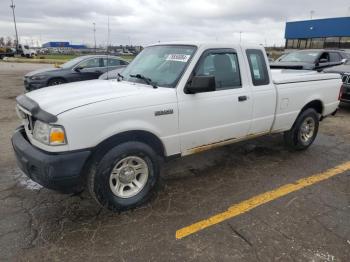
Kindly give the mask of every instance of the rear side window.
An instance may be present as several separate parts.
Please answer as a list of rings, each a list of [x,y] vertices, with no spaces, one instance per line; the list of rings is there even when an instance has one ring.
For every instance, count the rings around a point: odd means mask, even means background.
[[[266,64],[264,55],[262,51],[258,49],[247,49],[246,52],[248,59],[252,79],[254,86],[267,85],[269,84],[269,77]]]

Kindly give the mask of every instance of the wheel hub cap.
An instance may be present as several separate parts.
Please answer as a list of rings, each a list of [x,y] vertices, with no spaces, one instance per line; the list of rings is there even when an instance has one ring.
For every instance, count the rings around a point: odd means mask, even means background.
[[[123,184],[128,184],[132,182],[135,178],[135,170],[133,168],[129,167],[125,167],[120,171],[120,175],[119,178],[120,182],[125,183]]]
[[[114,195],[123,198],[128,198],[132,197],[136,195],[143,189],[147,182],[149,173],[148,166],[145,160],[139,157],[135,156],[128,156],[119,161],[114,167],[110,175],[110,181],[109,179],[110,188]]]
[[[315,122],[313,118],[309,117],[303,121],[303,122],[300,129],[299,135],[301,140],[305,143],[309,143],[313,136],[314,136],[315,126]]]

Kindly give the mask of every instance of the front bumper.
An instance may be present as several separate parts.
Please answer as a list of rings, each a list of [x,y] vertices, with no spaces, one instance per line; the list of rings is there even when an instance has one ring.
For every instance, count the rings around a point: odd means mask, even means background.
[[[19,167],[26,175],[34,181],[47,188],[59,191],[65,193],[69,193],[74,192],[82,188],[83,185],[82,172],[84,165],[91,152],[88,150],[75,152],[53,153],[46,152],[35,147],[28,141],[23,127],[19,127],[14,134],[11,139]]]
[[[38,81],[30,80],[30,79],[26,77],[24,80],[24,86],[27,91],[30,91],[42,88],[46,86],[47,86],[47,80],[42,80]]]

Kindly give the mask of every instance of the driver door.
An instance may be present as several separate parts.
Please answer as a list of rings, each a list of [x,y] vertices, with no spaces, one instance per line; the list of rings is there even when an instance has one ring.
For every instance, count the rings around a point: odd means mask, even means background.
[[[208,149],[211,147],[225,144],[246,136],[250,127],[252,115],[252,99],[250,99],[250,90],[249,85],[245,85],[242,79],[240,69],[240,63],[243,67],[243,58],[238,56],[234,49],[211,49],[204,52],[196,66],[188,82],[191,82],[191,77],[196,76],[215,76],[215,86],[214,91],[203,92],[194,94],[185,94],[184,90],[179,90],[179,123],[181,147],[182,155],[187,155]]]
[[[75,67],[74,72],[75,70],[74,76],[75,80],[73,81],[79,81],[97,79],[103,72],[103,59],[99,57],[94,57],[96,58],[90,58],[85,60],[81,62]]]

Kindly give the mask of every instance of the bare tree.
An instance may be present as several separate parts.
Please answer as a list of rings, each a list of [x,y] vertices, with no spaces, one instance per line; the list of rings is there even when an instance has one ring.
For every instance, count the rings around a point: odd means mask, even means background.
[[[5,45],[5,41],[4,37],[0,37],[0,46],[4,46]]]
[[[13,46],[13,42],[11,37],[8,36],[6,40],[6,46],[12,47]]]

